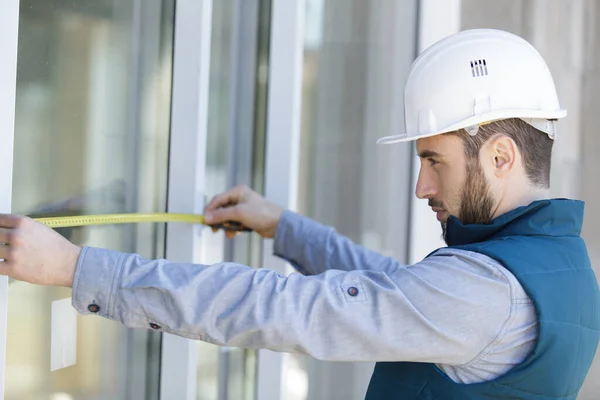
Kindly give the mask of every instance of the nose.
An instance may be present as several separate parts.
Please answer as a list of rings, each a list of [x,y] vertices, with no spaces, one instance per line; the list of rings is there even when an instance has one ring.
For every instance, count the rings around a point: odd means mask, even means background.
[[[438,193],[433,179],[431,179],[425,168],[421,168],[419,173],[418,180],[416,186],[416,196],[420,199],[427,199],[434,198]]]

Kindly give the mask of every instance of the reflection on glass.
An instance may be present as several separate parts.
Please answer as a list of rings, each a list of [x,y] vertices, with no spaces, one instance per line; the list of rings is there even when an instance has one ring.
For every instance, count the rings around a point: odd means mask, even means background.
[[[207,196],[207,201],[215,195],[227,189],[228,159],[228,147],[229,141],[227,126],[228,116],[229,60],[231,50],[229,30],[233,0],[222,0],[213,3],[213,15],[212,22],[209,99],[208,114],[208,127],[206,147],[205,192]],[[219,400],[219,367],[220,347],[203,342],[198,342],[197,400]],[[202,257],[201,262],[205,264],[213,264],[223,261],[225,241],[225,236],[222,231],[214,234],[206,232],[202,237],[201,241]]]
[[[264,172],[264,148],[266,89],[266,81],[257,78],[259,70],[268,64],[268,47],[270,15],[270,0],[221,0],[213,3],[211,56],[206,161],[205,193],[208,199],[238,183],[244,183],[261,192]],[[251,400],[255,398],[256,363],[256,351],[236,348],[223,348],[200,342],[198,358],[197,400],[231,399],[236,400]],[[208,264],[231,261],[258,267],[260,263],[261,240],[255,235],[241,235],[230,242],[222,233],[202,235],[202,249],[206,250],[202,256],[202,262]]]
[[[170,108],[171,63],[174,0],[82,0],[75,2],[59,0],[20,0],[18,69],[13,189],[13,212],[36,216],[66,215],[123,212],[165,211]],[[6,400],[66,399],[156,399],[158,394],[160,337],[156,332],[128,330],[115,322],[96,317],[78,317],[77,362],[75,366],[50,372],[50,313],[52,301],[70,297],[72,291],[62,288],[45,288],[11,281],[9,289],[6,386]],[[59,232],[78,244],[139,253],[146,257],[163,257],[164,227],[150,224],[63,229]]]
[[[398,133],[403,129],[403,84],[415,54],[416,32],[416,1],[380,0],[305,0],[305,11],[300,164],[298,196],[298,211],[322,223],[335,226],[338,232],[371,249],[405,261],[406,253],[411,167],[410,145],[376,146],[377,137]],[[322,362],[309,357],[291,355],[285,374],[287,400],[300,400],[316,398],[334,398],[363,399],[372,369],[372,364]]]

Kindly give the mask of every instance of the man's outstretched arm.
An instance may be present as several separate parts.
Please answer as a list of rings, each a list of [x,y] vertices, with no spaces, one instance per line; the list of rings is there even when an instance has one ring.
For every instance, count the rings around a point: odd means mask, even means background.
[[[465,273],[460,264],[465,261],[452,256],[431,258],[428,262],[388,273],[367,271],[331,271],[315,276],[291,275],[287,278],[267,269],[255,269],[233,263],[205,265],[171,263],[165,260],[147,260],[137,255],[84,247],[78,262],[73,285],[73,304],[80,313],[98,315],[118,321],[130,328],[155,329],[220,345],[304,353],[319,359],[334,361],[424,361],[458,365],[469,362],[494,340],[509,316],[510,288],[502,278],[492,279],[485,275]],[[485,294],[467,288],[485,284]],[[451,283],[453,273],[462,284]]]
[[[146,260],[138,255],[88,247],[79,248],[46,226],[28,218],[0,215],[0,268],[0,274],[35,284],[73,286],[73,303],[78,312],[98,315],[118,321],[130,328],[158,329],[178,335],[222,345],[304,353],[319,359],[335,361],[417,361],[459,365],[469,362],[493,341],[509,318],[511,298],[510,284],[496,270],[472,257],[453,255],[429,257],[421,263],[384,272],[364,269],[351,271],[331,270],[313,277],[294,273],[287,278],[267,269],[256,269],[233,263],[210,265],[182,264],[161,260]]]
[[[207,206],[205,211],[206,223],[215,224],[231,220],[239,222],[252,229],[265,238],[274,238],[274,254],[287,260],[300,272],[306,275],[318,274],[331,269],[349,271],[356,270],[389,271],[398,267],[399,263],[394,259],[369,250],[353,242],[348,238],[339,234],[332,228],[290,211],[285,210],[263,198],[259,194],[244,186],[238,186],[215,197]]]
[[[379,271],[383,272],[395,270],[404,266],[393,258],[377,253],[357,244],[347,237],[339,234],[333,227],[325,226],[313,220],[287,210],[282,213],[274,239],[274,254],[288,261],[300,272],[306,275],[318,274],[330,270],[341,270],[345,271],[362,270]]]

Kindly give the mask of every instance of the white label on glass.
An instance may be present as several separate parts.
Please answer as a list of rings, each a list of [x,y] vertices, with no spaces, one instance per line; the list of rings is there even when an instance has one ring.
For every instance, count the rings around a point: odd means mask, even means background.
[[[51,371],[53,371],[71,366],[76,364],[77,332],[77,311],[71,306],[71,298],[64,299],[52,302],[51,321]]]

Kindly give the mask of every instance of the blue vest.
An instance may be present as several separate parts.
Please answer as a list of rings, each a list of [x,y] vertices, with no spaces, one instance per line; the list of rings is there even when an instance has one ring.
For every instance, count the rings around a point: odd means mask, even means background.
[[[447,234],[449,246],[481,253],[495,259],[514,274],[535,304],[539,319],[539,335],[534,350],[523,362],[498,378],[487,382],[471,384],[456,384],[433,364],[405,362],[380,362],[376,364],[366,396],[366,400],[393,399],[445,400],[496,399],[575,400],[596,353],[600,329],[600,296],[596,277],[591,267],[584,241],[580,236],[583,219],[584,202],[564,199],[537,201],[509,212],[484,225],[463,225],[455,218],[448,219]]]

